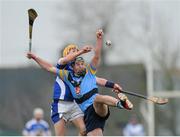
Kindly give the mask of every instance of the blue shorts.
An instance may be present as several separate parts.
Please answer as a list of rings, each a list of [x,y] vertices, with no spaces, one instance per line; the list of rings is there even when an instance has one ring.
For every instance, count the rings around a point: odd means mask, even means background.
[[[95,111],[93,105],[89,106],[86,110],[84,114],[84,120],[86,127],[86,131],[87,133],[95,129],[100,128],[101,128],[103,132],[105,124],[105,123],[108,118],[110,114],[109,108],[108,107],[108,112],[106,116],[104,117],[99,116]]]

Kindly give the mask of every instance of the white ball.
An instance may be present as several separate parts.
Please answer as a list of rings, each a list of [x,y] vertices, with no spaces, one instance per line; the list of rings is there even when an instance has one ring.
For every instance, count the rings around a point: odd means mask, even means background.
[[[111,46],[111,41],[109,40],[107,40],[106,43],[107,46]]]

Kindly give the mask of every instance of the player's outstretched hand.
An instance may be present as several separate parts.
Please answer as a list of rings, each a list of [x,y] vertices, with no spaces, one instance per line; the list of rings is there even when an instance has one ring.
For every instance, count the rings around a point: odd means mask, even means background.
[[[116,93],[120,93],[122,89],[122,88],[119,84],[115,83],[114,86],[113,91]]]
[[[28,52],[26,56],[28,57],[26,58],[32,59],[36,58],[36,55],[31,52]]]
[[[100,30],[97,30],[96,35],[98,39],[102,39],[102,37],[104,34],[102,29],[98,29]]]

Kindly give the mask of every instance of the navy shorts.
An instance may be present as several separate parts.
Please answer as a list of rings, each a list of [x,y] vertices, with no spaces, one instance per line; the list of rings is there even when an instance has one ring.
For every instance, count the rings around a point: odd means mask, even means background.
[[[93,105],[92,105],[87,108],[87,109],[84,113],[84,119],[86,127],[86,131],[87,133],[95,129],[100,128],[101,128],[103,132],[105,124],[105,123],[108,118],[110,114],[109,108],[108,107],[108,112],[106,116],[104,117],[99,116],[95,111]]]

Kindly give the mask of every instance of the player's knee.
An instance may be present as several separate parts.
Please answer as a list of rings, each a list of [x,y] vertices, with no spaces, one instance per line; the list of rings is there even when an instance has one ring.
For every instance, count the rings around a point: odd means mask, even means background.
[[[96,95],[94,102],[96,103],[100,103],[103,102],[104,98],[104,95]]]
[[[79,128],[79,133],[81,136],[85,136],[86,134],[86,129],[85,125],[81,125]]]
[[[81,129],[80,127],[79,134],[82,136],[86,136],[87,132],[86,134],[86,129],[87,128],[83,127]]]

